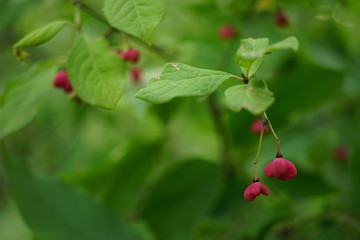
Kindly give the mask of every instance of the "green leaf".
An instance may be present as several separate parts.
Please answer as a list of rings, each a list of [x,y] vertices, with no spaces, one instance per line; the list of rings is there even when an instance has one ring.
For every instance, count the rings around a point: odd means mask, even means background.
[[[222,180],[218,166],[203,160],[190,160],[175,165],[159,180],[148,198],[143,210],[142,217],[147,221],[159,240],[190,239],[191,233],[195,226],[206,213],[213,205],[218,196],[222,184]]]
[[[35,175],[27,170],[25,166],[5,155],[5,166],[8,179],[10,183],[10,190],[23,217],[26,222],[40,239],[53,240],[61,240],[65,239],[70,240],[86,239],[93,240],[103,239],[112,240],[139,240],[143,239],[130,225],[120,220],[114,215],[104,206],[85,193],[73,188],[57,179],[44,176]]]
[[[225,91],[226,103],[228,107],[232,110],[237,112],[244,108],[248,110],[253,114],[257,115],[264,111],[274,102],[273,93],[268,90],[266,86],[264,81],[254,80],[250,80],[249,84],[245,85],[237,85],[229,88]]]
[[[152,103],[165,103],[176,97],[201,97],[209,95],[217,90],[223,82],[231,78],[239,78],[229,73],[219,71],[196,68],[182,63],[167,63],[165,66],[160,76],[151,79],[148,84],[147,88],[141,89],[136,95],[136,97]]]
[[[264,52],[268,49],[269,43],[269,39],[267,38],[263,38],[257,39],[249,38],[247,39],[243,39],[242,38],[240,47],[238,51],[238,61],[242,61],[246,63],[248,63],[246,61],[256,60],[257,59],[263,57]]]
[[[13,45],[13,52],[14,56],[21,60],[25,58],[28,54],[27,52],[22,49],[25,47],[31,47],[39,45],[44,43],[48,41],[54,37],[63,27],[66,22],[64,21],[58,21],[50,23],[43,27],[33,31],[28,34]]]
[[[165,6],[163,0],[105,0],[104,5],[104,12],[106,17],[111,25],[116,28],[127,33],[139,38],[140,39],[149,44],[152,42],[152,34],[157,25],[162,21],[165,15],[166,11]]]
[[[291,37],[289,37],[281,41],[274,44],[273,44],[269,47],[268,48],[266,52],[269,53],[276,50],[285,49],[291,49],[295,51],[297,51],[299,47],[299,43],[297,39],[293,36]]]
[[[250,77],[257,72],[261,65],[262,64],[264,52],[265,52],[269,45],[269,39],[267,38],[263,38],[257,39],[249,38],[247,39],[243,39],[242,38],[240,47],[237,53],[237,61],[240,66],[241,70],[245,76],[249,78]]]
[[[269,39],[265,38],[253,39],[254,38],[242,39],[241,42],[240,47],[237,53],[237,61],[240,66],[242,73],[248,78],[255,74],[260,68],[265,56],[273,51],[281,49],[293,49],[295,52],[298,48],[298,40],[294,37],[288,37],[288,38],[269,46]]]
[[[9,82],[5,91],[0,97],[0,139],[1,139],[27,125],[35,116],[37,111],[36,108],[36,104],[39,97],[45,90],[47,88],[51,86],[51,82],[56,72],[56,67],[49,63],[45,63],[35,68],[31,69],[24,74],[24,78],[29,78],[25,81],[15,82]]]
[[[84,101],[90,104],[108,109],[114,109],[116,106],[122,95],[126,78],[125,77],[125,64],[120,57],[112,53],[108,47],[106,40],[102,39],[92,42],[90,42],[84,35],[75,44],[69,54],[68,58],[67,69],[71,83],[77,95]]]

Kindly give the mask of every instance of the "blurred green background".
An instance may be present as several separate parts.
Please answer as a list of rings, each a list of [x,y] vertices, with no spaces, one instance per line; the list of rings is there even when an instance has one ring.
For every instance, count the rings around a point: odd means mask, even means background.
[[[140,50],[142,60],[136,65],[142,69],[142,82],[136,85],[129,79],[123,96],[116,110],[108,111],[78,103],[72,100],[62,91],[53,87],[52,82],[57,70],[63,67],[74,37],[74,30],[66,28],[48,43],[30,50],[30,58],[20,64],[12,55],[11,46],[25,34],[54,20],[63,19],[73,21],[74,7],[70,1],[56,0],[0,0],[0,107],[4,106],[9,90],[22,84],[21,101],[14,103],[12,112],[1,110],[1,114],[13,114],[13,125],[22,120],[33,120],[26,127],[3,138],[0,162],[0,240],[141,239],[177,240],[308,239],[360,239],[360,173],[360,144],[358,135],[360,130],[360,2],[356,0],[301,0],[287,1],[265,0],[166,0],[167,16],[154,33],[154,43],[170,54],[165,60],[152,49],[137,41],[130,40],[130,45]],[[284,182],[264,176],[262,169],[276,154],[276,142],[270,134],[265,136],[259,164],[261,180],[271,191],[268,197],[261,196],[251,203],[244,200],[243,191],[251,181],[258,136],[250,131],[250,125],[257,118],[246,111],[232,113],[223,106],[223,87],[215,97],[228,140],[227,151],[235,166],[235,175],[225,175],[220,163],[224,157],[223,140],[216,131],[207,98],[181,98],[162,105],[152,105],[133,97],[150,78],[158,75],[166,62],[177,61],[198,67],[226,71],[240,76],[241,72],[234,59],[242,37],[268,37],[272,43],[293,35],[300,40],[299,52],[279,51],[268,56],[256,78],[266,80],[276,100],[267,113],[281,141],[283,155],[298,167],[298,177]],[[83,31],[95,38],[107,32],[108,27],[83,11]],[[219,38],[219,28],[227,23],[234,26],[238,32],[236,39],[226,40]],[[289,20],[288,27],[279,27],[275,21],[275,13],[280,7]],[[345,147],[348,153],[346,159],[338,160],[334,153],[339,146]],[[102,1],[82,0],[101,14]],[[121,35],[114,33],[108,39],[113,49],[117,47]]]

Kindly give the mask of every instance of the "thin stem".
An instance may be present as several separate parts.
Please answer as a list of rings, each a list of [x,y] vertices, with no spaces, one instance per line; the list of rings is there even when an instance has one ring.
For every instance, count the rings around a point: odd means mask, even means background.
[[[262,144],[264,132],[264,121],[262,124],[260,135],[258,146],[257,152],[254,162],[254,180],[258,179],[258,169],[257,164],[260,156]]]
[[[262,114],[263,121],[265,121],[267,125],[270,129],[270,130],[272,133],[274,137],[277,142],[278,151],[277,152],[277,157],[282,157],[281,151],[281,147],[280,140],[276,134],[267,115],[265,111]]]

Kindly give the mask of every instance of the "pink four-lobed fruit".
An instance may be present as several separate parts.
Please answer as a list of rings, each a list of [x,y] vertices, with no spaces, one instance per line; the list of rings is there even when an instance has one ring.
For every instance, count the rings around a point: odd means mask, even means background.
[[[267,187],[261,183],[257,181],[255,181],[246,188],[244,192],[244,196],[245,200],[249,201],[253,201],[255,198],[261,194],[265,195],[266,197],[270,193]]]
[[[64,91],[69,93],[70,92],[73,90],[67,72],[65,70],[61,70],[63,71],[58,72],[54,79],[53,84],[54,86],[58,88],[62,88]]]
[[[141,70],[138,68],[133,68],[131,69],[130,70],[131,76],[134,83],[137,84],[140,82],[141,76]]]
[[[280,9],[277,9],[275,15],[275,20],[276,24],[280,27],[285,27],[289,25],[289,22],[287,17],[284,12]]]
[[[237,36],[237,32],[235,28],[233,26],[229,25],[224,25],[220,27],[219,32],[219,37],[222,39],[232,39],[236,37]]]
[[[277,157],[269,163],[266,166],[264,170],[265,174],[269,177],[275,177],[283,181],[287,179],[294,178],[297,174],[297,170],[294,164],[291,162],[281,157]]]
[[[134,63],[138,62],[138,61],[140,58],[140,52],[138,50],[131,48],[126,51],[122,53],[121,52],[121,56],[124,61],[128,61]]]
[[[261,119],[258,119],[254,121],[250,126],[252,132],[256,134],[260,134],[261,132],[261,130],[263,123]],[[269,130],[268,126],[266,124],[264,127],[264,134],[267,134]]]

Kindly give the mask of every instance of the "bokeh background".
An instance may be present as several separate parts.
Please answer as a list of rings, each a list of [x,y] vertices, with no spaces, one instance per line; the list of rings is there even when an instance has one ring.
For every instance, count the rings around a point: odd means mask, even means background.
[[[12,55],[12,45],[25,34],[54,20],[63,19],[74,21],[74,8],[71,1],[55,0],[0,0],[0,114],[13,116],[14,125],[22,116],[32,120],[25,126],[2,138],[0,169],[0,240],[107,239],[199,240],[302,239],[315,240],[360,239],[360,160],[360,134],[360,2],[356,0],[300,0],[286,1],[264,0],[166,0],[167,16],[154,33],[154,43],[161,51],[132,39],[120,47],[133,47],[141,51],[141,61],[135,65],[142,70],[141,82],[137,84],[129,78],[124,94],[117,108],[111,111],[89,106],[70,99],[68,95],[51,85],[57,70],[64,66],[76,32],[67,27],[48,43],[31,49],[29,58],[20,64]],[[296,36],[300,44],[299,52],[277,51],[268,56],[256,77],[266,81],[276,100],[267,112],[274,128],[281,140],[284,157],[297,165],[298,177],[284,182],[264,176],[262,169],[276,154],[276,143],[271,134],[265,136],[259,164],[261,181],[271,190],[268,197],[261,196],[252,202],[245,202],[242,193],[252,180],[253,164],[259,136],[250,131],[250,125],[257,117],[244,110],[234,114],[224,106],[223,92],[232,82],[226,83],[214,97],[225,132],[224,137],[219,133],[207,98],[180,98],[162,105],[152,105],[133,97],[150,78],[159,75],[165,62],[176,61],[198,67],[225,71],[241,76],[241,71],[234,60],[241,38],[269,37],[271,44],[289,36]],[[112,49],[117,49],[121,35],[117,33],[108,34],[108,26],[84,11],[82,15],[83,31],[95,38],[107,33]],[[20,101],[14,103],[12,112],[3,108],[11,89],[23,84]],[[219,38],[219,29],[225,25],[232,25],[238,32],[234,39]],[[224,173],[222,165],[225,154],[234,163],[234,174]],[[102,1],[82,0],[101,15]],[[276,13],[280,9],[289,22],[282,27],[276,21]],[[32,78],[40,79],[33,84],[25,84]],[[0,125],[12,124],[1,120]],[[339,149],[346,154],[339,155]]]

